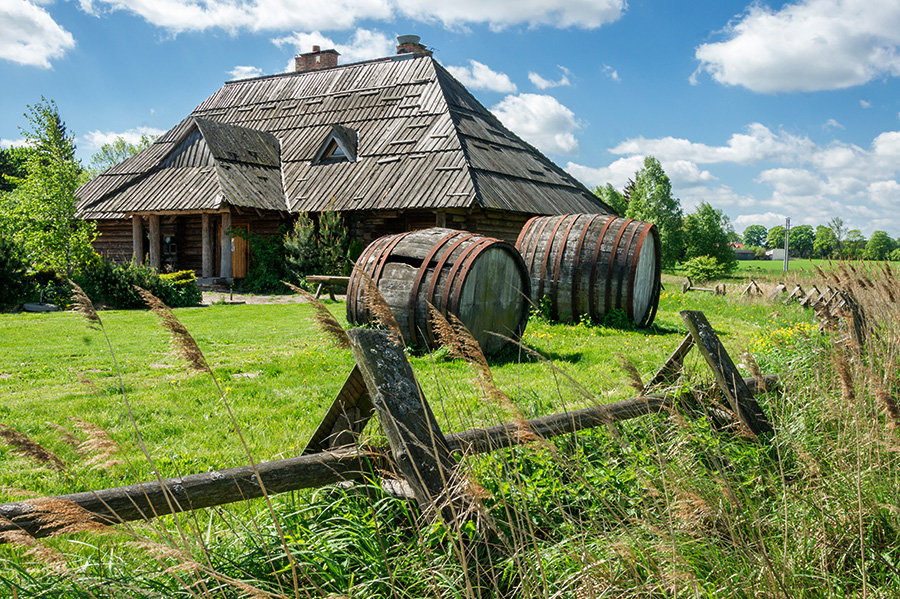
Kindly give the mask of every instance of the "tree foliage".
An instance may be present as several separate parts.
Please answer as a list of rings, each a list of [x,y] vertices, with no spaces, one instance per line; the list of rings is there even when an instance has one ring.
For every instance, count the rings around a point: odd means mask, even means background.
[[[839,255],[840,245],[832,229],[827,226],[819,225],[816,228],[813,250],[815,255],[824,258],[834,257]]]
[[[785,232],[785,227],[780,225],[770,228],[766,238],[766,247],[770,249],[784,248]]]
[[[862,258],[866,248],[867,240],[859,229],[852,229],[847,232],[843,242],[842,256],[846,258],[855,259]]]
[[[630,195],[626,213],[627,217],[654,223],[658,227],[660,235],[662,264],[667,267],[675,264],[681,259],[683,252],[682,210],[678,199],[672,196],[671,183],[658,161],[652,155],[645,158],[643,168],[636,173],[634,187]]]
[[[624,195],[616,190],[611,183],[607,183],[606,186],[599,186],[594,188],[593,193],[603,202],[613,209],[616,215],[620,217],[624,217],[627,211],[628,202]]]
[[[349,274],[351,269],[350,255],[354,252],[348,231],[340,214],[333,211],[325,211],[318,216],[318,225],[305,213],[300,214],[291,231],[284,236],[285,259],[289,276],[295,282],[300,283],[306,275],[318,274],[343,276]]]
[[[27,175],[26,167],[28,159],[35,152],[32,148],[25,146],[0,149],[0,192],[6,192],[13,191]]]
[[[804,224],[791,228],[789,235],[789,245],[791,254],[806,258],[810,257],[813,251],[815,236],[815,231],[811,225]]]
[[[873,232],[866,245],[864,253],[866,259],[875,260],[884,260],[888,259],[891,253],[896,248],[894,240],[884,231],[878,230]]]
[[[731,228],[728,218],[720,211],[715,209],[708,203],[702,202],[694,212],[685,217],[684,222],[685,258],[689,260],[701,256],[708,256],[715,260],[723,272],[732,272],[737,266],[736,255],[728,240],[728,232]]]
[[[743,244],[747,246],[755,246],[760,247],[765,246],[767,235],[767,228],[761,225],[750,225],[744,230],[743,237]]]
[[[36,269],[55,269],[70,275],[85,265],[95,256],[91,244],[96,235],[96,225],[76,217],[75,189],[87,179],[75,157],[74,136],[69,134],[54,102],[42,98],[40,103],[29,106],[25,116],[29,125],[22,132],[33,151],[26,162],[26,175],[15,191],[6,195],[0,208],[0,232],[23,249],[28,262]]]
[[[91,168],[92,174],[96,175],[134,155],[150,146],[155,139],[155,136],[142,135],[140,139],[137,143],[133,144],[121,137],[117,137],[113,142],[102,145],[98,151],[91,157]]]

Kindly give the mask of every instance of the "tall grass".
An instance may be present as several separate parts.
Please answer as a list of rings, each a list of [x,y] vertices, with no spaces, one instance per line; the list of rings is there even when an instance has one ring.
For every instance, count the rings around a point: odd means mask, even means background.
[[[471,597],[900,597],[900,485],[900,424],[898,358],[900,350],[900,295],[895,274],[886,266],[864,271],[847,265],[823,276],[854,299],[863,336],[854,336],[848,313],[824,320],[821,328],[800,326],[763,333],[750,344],[747,369],[787,374],[779,388],[758,396],[775,429],[772,435],[755,441],[714,428],[694,410],[679,410],[489,454],[463,457],[461,468],[498,529],[494,535],[473,527],[456,530],[426,519],[413,503],[387,495],[376,476],[368,483],[292,493],[249,505],[255,512],[242,516],[227,510],[211,510],[157,520],[152,530],[79,533],[76,545],[57,540],[41,543],[48,555],[33,554],[35,543],[6,560],[0,585],[12,597]],[[722,402],[698,358],[691,358],[681,379],[666,389],[690,406],[707,406]],[[484,357],[473,356],[475,383],[503,417],[521,417],[514,389],[497,390]],[[559,412],[591,392],[566,379],[562,367],[558,386],[544,398]],[[482,536],[489,541],[464,558],[483,562],[491,580],[478,579],[454,549]],[[624,357],[623,366],[635,387],[642,386],[641,373]],[[102,434],[80,426],[102,452]],[[459,338],[458,326],[446,322],[447,339]],[[449,341],[451,350],[466,358],[467,348]],[[125,540],[133,543],[131,552],[119,549]]]

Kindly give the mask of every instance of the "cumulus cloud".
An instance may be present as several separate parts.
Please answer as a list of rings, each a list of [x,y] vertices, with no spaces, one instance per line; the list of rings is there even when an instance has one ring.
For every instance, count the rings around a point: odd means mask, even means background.
[[[272,42],[279,47],[290,47],[297,53],[310,52],[313,45],[318,45],[323,49],[335,49],[341,54],[340,63],[346,63],[383,57],[394,53],[395,47],[395,40],[382,32],[365,29],[357,29],[345,44],[337,43],[331,38],[318,31],[308,32],[295,32],[290,35],[273,39]],[[294,63],[292,58],[285,70],[294,71]]]
[[[484,23],[495,29],[521,24],[565,27],[595,28],[619,19],[625,10],[625,0],[495,0],[488,2],[481,0],[330,0],[326,2],[310,2],[306,0],[198,0],[191,2],[178,0],[79,0],[83,10],[93,13],[104,11],[126,11],[137,15],[154,25],[175,32],[221,29],[231,32],[242,30],[265,31],[350,29],[363,20],[390,20],[399,16],[426,23],[439,22],[446,26],[463,27],[469,24]]]
[[[543,152],[564,155],[574,155],[578,149],[578,142],[574,134],[580,127],[573,112],[549,95],[523,93],[518,95],[509,95],[491,109],[492,113],[502,121],[504,125]]]
[[[23,65],[51,69],[51,60],[61,58],[69,50],[75,47],[75,41],[72,34],[56,23],[46,9],[26,0],[4,0],[0,5],[0,58]]]
[[[494,71],[484,64],[474,60],[469,60],[469,67],[461,66],[447,66],[446,69],[458,80],[465,86],[472,89],[481,89],[504,93],[513,93],[517,91],[517,87],[506,74]]]
[[[829,118],[822,127],[826,130],[833,129],[839,129],[843,130],[847,128],[834,118]]]
[[[16,139],[12,139],[0,138],[0,148],[24,147],[28,145],[28,141],[23,138]]]
[[[609,65],[602,65],[602,71],[604,75],[617,82],[620,81],[620,77],[618,73],[614,68]]]
[[[866,100],[862,99],[858,101],[860,105],[863,109],[867,109],[871,107],[871,102],[870,102]]]
[[[122,132],[102,131],[97,130],[91,131],[84,135],[79,140],[86,150],[92,153],[100,149],[103,145],[115,142],[117,138],[123,138],[127,143],[136,144],[141,140],[142,136],[156,137],[162,135],[166,131],[151,127],[136,127]]]
[[[643,167],[644,155],[635,155],[615,160],[609,166],[593,168],[572,162],[567,163],[565,170],[589,187],[602,186],[609,182],[618,189],[624,188],[629,179],[633,179],[636,172]],[[672,182],[674,186],[685,188],[701,185],[715,181],[716,177],[706,170],[702,170],[694,163],[687,160],[661,161],[662,167]]]
[[[562,71],[560,78],[556,81],[547,79],[535,72],[529,72],[528,77],[532,84],[542,90],[551,88],[571,85],[569,78],[570,71],[566,68],[558,64],[558,68]]]
[[[863,84],[876,78],[900,75],[900,5],[894,0],[798,0],[775,10],[760,3],[752,3],[745,12],[725,28],[725,41],[701,44],[694,52],[700,64],[697,71],[709,73],[718,83],[745,87],[755,92],[768,93],[842,89]]]
[[[230,75],[233,80],[252,78],[262,75],[262,70],[254,66],[239,66],[241,65],[235,67],[227,73]]]

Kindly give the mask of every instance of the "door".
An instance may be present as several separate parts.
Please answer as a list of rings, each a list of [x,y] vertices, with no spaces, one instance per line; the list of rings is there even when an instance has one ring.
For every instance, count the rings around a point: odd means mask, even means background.
[[[234,278],[245,278],[249,267],[249,244],[246,238],[236,235],[232,235],[232,270]],[[249,234],[250,230],[249,223],[233,223],[232,230],[239,228]]]

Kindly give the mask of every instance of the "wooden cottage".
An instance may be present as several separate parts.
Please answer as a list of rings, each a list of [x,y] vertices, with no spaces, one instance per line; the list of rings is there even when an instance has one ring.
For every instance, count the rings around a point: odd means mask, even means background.
[[[257,234],[273,234],[297,212],[340,211],[352,234],[366,243],[382,235],[435,226],[465,229],[514,242],[523,224],[532,216],[572,213],[613,213],[580,183],[507,129],[431,56],[415,36],[401,36],[396,56],[338,66],[336,51],[316,48],[296,58],[296,72],[228,82],[149,148],[100,174],[77,191],[80,215],[98,222],[97,251],[117,260],[148,260],[154,268],[195,269],[202,278],[244,277],[249,259],[247,242],[231,233],[238,226]]]

